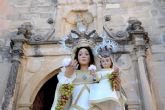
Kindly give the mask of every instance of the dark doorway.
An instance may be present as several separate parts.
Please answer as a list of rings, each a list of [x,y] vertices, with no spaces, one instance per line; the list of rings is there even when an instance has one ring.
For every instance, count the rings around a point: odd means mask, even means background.
[[[31,110],[50,110],[54,99],[55,90],[57,83],[57,77],[55,74],[55,76],[48,80],[42,87],[36,96],[36,97],[33,103],[33,109]]]

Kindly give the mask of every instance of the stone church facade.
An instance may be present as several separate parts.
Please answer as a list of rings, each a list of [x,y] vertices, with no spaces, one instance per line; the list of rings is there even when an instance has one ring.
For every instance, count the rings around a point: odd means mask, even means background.
[[[49,110],[52,103],[57,82],[56,76],[60,70],[62,63],[61,61],[65,58],[71,56],[71,51],[64,49],[61,44],[61,38],[67,35],[71,35],[78,27],[82,27],[78,25],[79,20],[83,23],[86,29],[85,35],[89,36],[93,34],[96,37],[104,33],[109,37],[115,40],[119,45],[119,49],[113,53],[113,59],[116,65],[120,68],[121,74],[122,85],[126,93],[128,100],[128,106],[129,110],[165,110],[165,92],[164,81],[165,77],[164,73],[165,59],[165,0],[57,0],[0,0],[0,70],[0,106],[2,110]]]

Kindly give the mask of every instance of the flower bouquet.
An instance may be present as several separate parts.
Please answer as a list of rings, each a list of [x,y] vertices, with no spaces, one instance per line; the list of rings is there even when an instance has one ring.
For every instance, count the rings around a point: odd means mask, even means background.
[[[56,110],[64,110],[64,108],[71,96],[73,92],[74,87],[73,84],[64,84],[62,85],[61,85],[59,90],[60,92],[60,96],[58,100],[57,105],[55,109]]]
[[[110,73],[112,74],[107,74],[107,78],[108,78],[110,83],[112,87],[112,90],[115,90],[117,87],[117,83],[115,79],[116,79],[116,76],[117,78],[119,74],[115,72]]]

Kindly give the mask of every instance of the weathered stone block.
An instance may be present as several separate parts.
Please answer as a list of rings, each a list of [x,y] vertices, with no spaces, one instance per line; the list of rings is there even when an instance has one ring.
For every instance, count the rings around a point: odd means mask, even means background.
[[[27,0],[18,0],[14,1],[10,1],[13,3],[14,7],[30,7],[31,5],[31,1]]]
[[[36,1],[32,1],[32,7],[41,6],[50,6],[54,4],[50,1],[52,0],[34,0]]]
[[[160,53],[162,54],[165,53],[164,46],[165,48],[165,45],[161,44],[157,45],[154,45],[151,47],[153,55],[154,54],[159,54],[157,53],[161,54]]]
[[[147,19],[151,17],[150,12],[149,10],[145,10],[143,11],[134,13],[134,17],[135,15],[138,19],[143,18],[147,18]]]
[[[165,8],[160,8],[160,10],[159,11],[162,16],[165,16]]]
[[[36,24],[36,28],[41,29],[47,29],[51,28],[51,25],[47,23],[47,18],[45,19],[38,19],[36,22],[37,26]],[[49,17],[48,16],[48,18],[49,18]]]
[[[162,53],[156,53],[158,54],[154,54],[153,57],[153,61],[156,62],[164,62],[165,60],[165,55]],[[159,49],[159,48],[158,47],[158,49]]]
[[[70,1],[66,0],[58,0],[58,3],[64,5],[77,4],[87,4],[92,3],[91,0],[68,0]],[[103,2],[101,0],[97,0],[97,2]]]
[[[136,7],[136,3],[134,2],[129,2],[131,1],[127,2],[122,2],[121,4],[121,8],[131,8]]]
[[[161,37],[157,36],[153,36],[155,37],[150,37],[151,43],[154,44],[159,44],[163,41],[161,41]]]
[[[163,33],[162,36],[162,40],[165,44],[165,33]]]
[[[34,6],[36,7],[31,7],[30,10],[31,13],[40,13],[43,12],[41,13],[47,12],[45,13],[52,12],[54,11],[54,8],[49,6],[39,6],[41,7],[36,6],[38,7]]]
[[[0,30],[5,30],[9,28],[10,27],[10,23],[11,21],[10,20],[6,20],[2,19],[2,21],[0,18]],[[3,34],[3,33],[2,32],[2,34]]]
[[[17,14],[13,14],[11,15],[7,15],[6,18],[8,20],[13,20],[11,21],[15,20],[18,20],[19,19],[19,15]]]
[[[158,18],[157,22],[162,25],[163,24],[165,24],[165,17],[160,17],[162,18]]]
[[[136,5],[137,6],[150,6],[151,5],[151,1],[138,2],[137,0]]]
[[[54,14],[52,13],[40,13],[40,18],[42,19],[43,18],[48,19],[49,18],[53,18],[54,16]]]
[[[1,39],[0,40],[0,51],[2,49],[5,44],[5,39],[3,38]]]
[[[39,14],[27,13],[24,13],[20,14],[19,20],[28,20],[35,19],[39,18]]]
[[[0,51],[0,63],[4,62],[3,61],[2,55]]]
[[[30,8],[28,7],[16,7],[16,8],[19,14],[20,13],[29,13],[30,12]]]
[[[114,9],[106,9],[106,12],[104,12],[108,15],[109,14],[113,16],[114,15],[123,15],[123,16],[127,14],[128,14],[128,10],[127,9],[119,8],[115,9],[117,8],[112,8]]]
[[[153,17],[157,16],[158,15],[158,11],[155,9],[150,11],[152,12],[151,13]]]
[[[106,0],[107,3],[117,3],[122,2],[122,0]]]
[[[10,63],[2,63],[4,64],[0,63],[0,68],[1,72],[0,70],[0,75],[4,77],[0,77],[0,105],[2,103],[2,99],[5,91],[6,86],[9,73],[11,65]]]

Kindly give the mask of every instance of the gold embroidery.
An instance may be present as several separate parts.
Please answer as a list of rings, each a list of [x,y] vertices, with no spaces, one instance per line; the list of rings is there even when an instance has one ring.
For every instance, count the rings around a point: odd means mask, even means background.
[[[93,80],[93,76],[89,74],[91,73],[88,71],[83,71],[77,70],[76,73],[76,78],[73,82],[73,84],[90,84],[95,83]]]
[[[85,110],[85,109],[77,105],[74,105],[73,103],[72,107],[77,109],[78,110]],[[93,106],[88,109],[89,110],[103,110],[101,109],[100,108],[96,106]]]
[[[74,104],[70,106],[72,106],[72,107],[77,109],[78,110],[86,110],[81,107],[77,105]]]
[[[86,84],[84,85],[88,91],[89,93],[90,91],[90,90]]]
[[[96,105],[91,107],[87,110],[103,110],[101,109],[97,106]]]

